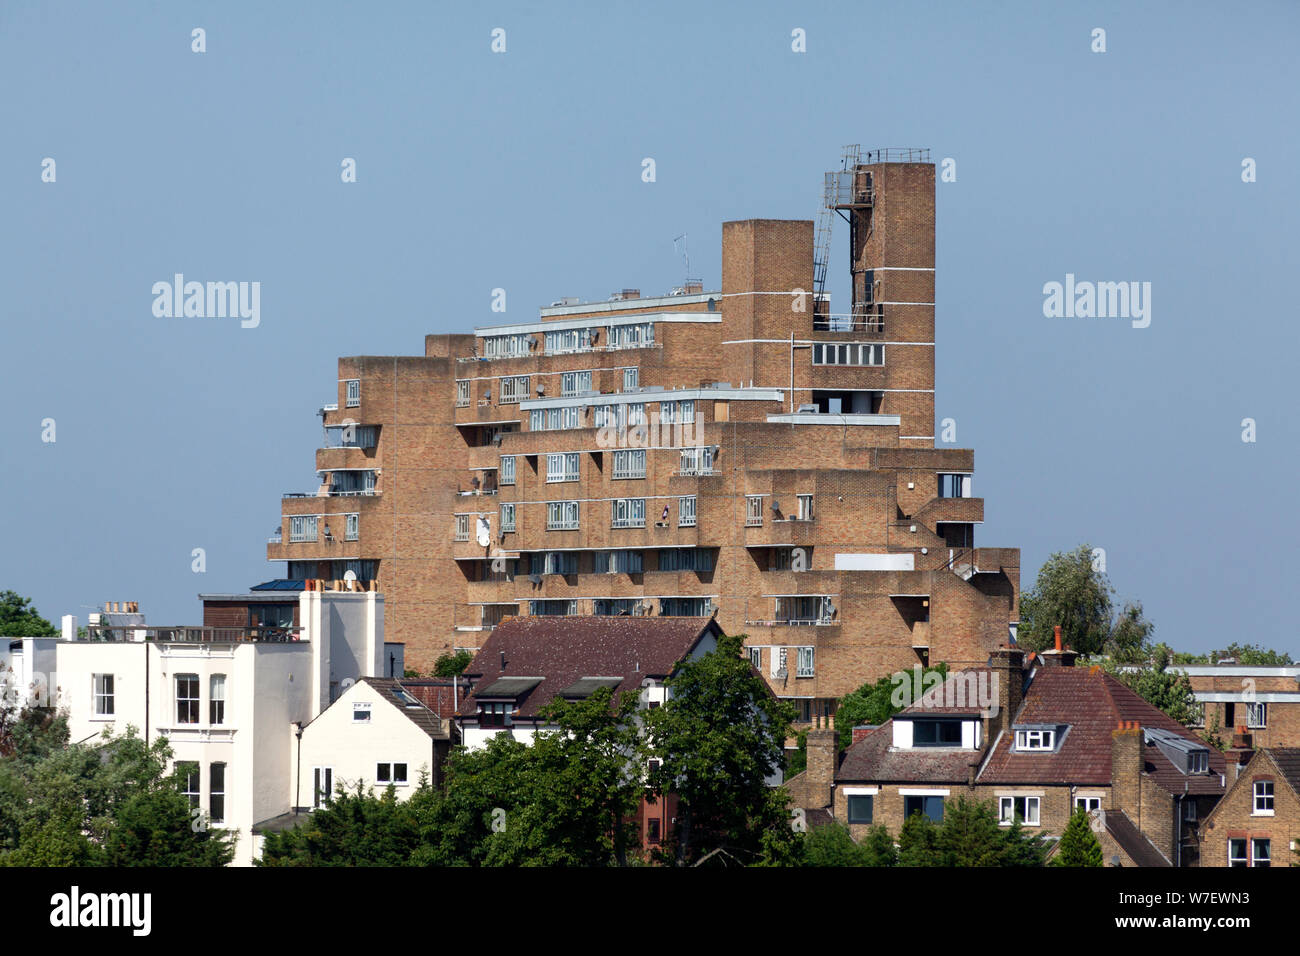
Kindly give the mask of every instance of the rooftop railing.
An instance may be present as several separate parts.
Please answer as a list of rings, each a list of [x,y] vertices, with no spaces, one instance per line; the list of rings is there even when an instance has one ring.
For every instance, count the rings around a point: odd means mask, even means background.
[[[88,641],[127,643],[132,642],[183,643],[293,643],[304,641],[303,628],[299,626],[276,627],[264,625],[241,627],[193,626],[159,626],[127,627],[103,625],[88,625],[86,629]]]

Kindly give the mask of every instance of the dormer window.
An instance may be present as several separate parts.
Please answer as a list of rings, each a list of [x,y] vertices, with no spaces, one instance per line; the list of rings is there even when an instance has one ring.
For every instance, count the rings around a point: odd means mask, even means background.
[[[936,720],[918,719],[913,721],[913,747],[960,747],[962,743],[962,728],[960,720]]]
[[[1015,731],[1016,737],[1015,747],[1016,751],[1039,752],[1053,752],[1056,748],[1056,741],[1057,735],[1055,729],[1039,729],[1024,729]]]

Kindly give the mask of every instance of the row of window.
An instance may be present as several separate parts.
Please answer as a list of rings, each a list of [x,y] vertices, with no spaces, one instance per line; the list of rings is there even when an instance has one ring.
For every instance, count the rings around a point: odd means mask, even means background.
[[[223,762],[214,762],[209,764],[209,800],[208,815],[211,823],[220,823],[225,821],[225,786],[227,765]],[[201,805],[201,764],[194,761],[178,761],[173,765],[178,777],[181,792],[189,801],[191,808],[198,809]]]
[[[751,527],[761,526],[764,522],[763,495],[747,495],[745,525]],[[793,520],[806,521],[813,521],[813,494],[797,494],[796,499],[796,510]]]
[[[176,722],[180,724],[200,724],[201,707],[199,674],[178,674],[174,678]],[[98,717],[115,717],[115,674],[101,673],[92,675],[92,702],[93,714]],[[208,724],[213,725],[224,725],[226,695],[226,674],[214,674],[209,676],[209,695]]]
[[[1011,796],[998,797],[998,811],[1000,824],[1007,826],[1018,820],[1025,826],[1040,826],[1041,798],[1037,796]],[[904,795],[904,816],[909,817],[919,812],[935,822],[943,822],[944,797],[940,795]],[[852,795],[846,798],[849,824],[872,824],[874,815],[874,795]],[[1073,803],[1075,808],[1092,812],[1100,810],[1101,798],[1097,796],[1075,796]]]
[[[546,457],[545,483],[578,481],[580,477],[580,453],[576,452],[548,453]],[[641,479],[646,478],[647,453],[644,448],[613,451],[613,478],[618,480],[629,479]],[[678,472],[683,475],[708,475],[713,473],[713,451],[710,446],[680,449]],[[501,456],[498,469],[498,483],[502,485],[515,485],[517,475],[516,456]]]
[[[652,609],[652,602],[657,600],[659,604],[658,615],[663,616],[708,617],[713,611],[713,599],[708,597],[652,597],[643,599],[593,599],[593,613],[599,615],[634,614],[640,609],[649,614]],[[578,616],[578,599],[550,599],[546,600],[530,600],[528,613],[533,616]]]
[[[591,351],[599,340],[601,328],[546,330],[543,337],[544,353],[550,355]],[[489,359],[517,357],[529,355],[537,349],[536,339],[529,333],[483,336],[483,355]],[[654,323],[648,322],[605,327],[606,349],[616,349],[650,347],[654,345]]]
[[[863,366],[882,366],[884,362],[884,345],[876,343],[815,343],[812,347],[812,365]]]
[[[593,391],[593,373],[589,370],[561,372],[561,396],[568,397],[586,394]],[[501,379],[501,396],[499,404],[517,403],[529,395],[529,376],[506,376]],[[457,408],[469,406],[471,402],[471,381],[466,379],[456,381],[457,392],[456,399]],[[637,368],[623,369],[623,387],[625,391],[637,389],[639,377]],[[691,420],[693,420],[693,403],[686,403],[691,405]],[[666,407],[663,415],[670,414]],[[677,403],[663,403],[667,406]],[[671,414],[677,414],[675,407]]]
[[[807,678],[815,676],[815,648],[810,646],[794,648],[797,652],[797,663],[796,678]],[[772,647],[770,660],[771,668],[770,673],[772,677],[779,677],[788,667],[788,647]],[[756,669],[762,670],[763,646],[750,646],[748,650],[749,660]]]
[[[320,518],[326,518],[325,527],[328,536],[332,538],[337,532],[328,526],[328,516],[302,515],[290,516],[290,542],[316,542],[319,538]],[[344,541],[355,541],[359,539],[359,513],[344,514]]]

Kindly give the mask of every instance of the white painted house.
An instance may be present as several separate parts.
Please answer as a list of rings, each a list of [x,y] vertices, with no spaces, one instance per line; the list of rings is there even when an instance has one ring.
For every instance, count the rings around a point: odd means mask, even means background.
[[[143,623],[91,622],[88,639],[57,642],[57,705],[67,710],[71,741],[90,741],[108,729],[119,735],[133,725],[147,741],[167,737],[176,763],[187,765],[187,791],[194,806],[208,815],[212,824],[237,832],[235,865],[250,865],[261,849],[252,829],[256,822],[288,812],[296,766],[297,732],[328,707],[332,696],[359,679],[383,672],[383,596],[373,592],[306,591],[288,596],[297,606],[298,625],[255,626],[147,627]]]

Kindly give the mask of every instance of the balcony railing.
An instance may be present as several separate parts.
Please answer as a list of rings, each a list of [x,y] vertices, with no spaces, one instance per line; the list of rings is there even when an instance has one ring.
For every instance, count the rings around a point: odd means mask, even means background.
[[[813,331],[884,333],[884,322],[883,317],[877,315],[857,314],[833,314],[815,314],[813,322]]]
[[[298,626],[279,627],[269,626],[231,627],[197,626],[159,626],[129,627],[101,625],[86,625],[87,640],[102,642],[134,642],[139,641],[165,643],[291,643],[303,641],[303,628]]]

